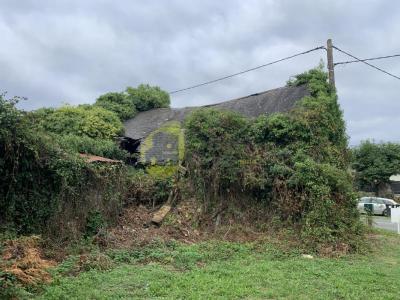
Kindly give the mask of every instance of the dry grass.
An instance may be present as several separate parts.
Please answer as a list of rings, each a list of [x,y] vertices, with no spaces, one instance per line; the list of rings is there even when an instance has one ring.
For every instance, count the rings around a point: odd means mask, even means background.
[[[24,285],[34,285],[42,283],[48,283],[51,281],[51,277],[47,270],[49,268],[56,265],[54,261],[42,258],[42,255],[39,244],[40,238],[37,236],[31,236],[12,240],[6,242],[2,255],[2,264],[0,267],[3,271],[14,275],[18,281]]]

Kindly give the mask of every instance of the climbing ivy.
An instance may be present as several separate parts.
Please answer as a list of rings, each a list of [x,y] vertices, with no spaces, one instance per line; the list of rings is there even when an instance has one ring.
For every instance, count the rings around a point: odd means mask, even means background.
[[[86,216],[92,208],[100,209],[108,219],[113,219],[117,216],[124,190],[123,180],[124,167],[120,165],[104,165],[88,164],[74,151],[70,151],[59,142],[58,136],[49,135],[32,127],[29,116],[16,108],[17,101],[13,99],[6,99],[1,95],[0,100],[0,178],[0,227],[7,227],[15,229],[19,233],[52,233],[59,238],[71,237],[76,239],[85,225]]]
[[[286,113],[276,113],[268,116],[264,115],[252,120],[232,112],[204,109],[196,111],[186,120],[186,159],[192,184],[205,205],[210,208],[225,206],[240,202],[244,205],[256,202],[265,204],[267,215],[274,216],[300,230],[300,236],[313,247],[325,243],[335,245],[343,241],[356,248],[356,238],[361,232],[351,177],[348,173],[350,158],[342,113],[338,104],[335,90],[328,84],[326,73],[319,67],[294,77],[287,85],[294,86],[306,84],[310,94],[299,101],[292,110]]]

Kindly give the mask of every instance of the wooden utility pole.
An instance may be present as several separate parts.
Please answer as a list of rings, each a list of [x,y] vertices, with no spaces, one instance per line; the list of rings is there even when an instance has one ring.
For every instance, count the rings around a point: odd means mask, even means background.
[[[332,41],[333,40],[329,39],[327,41],[327,53],[328,71],[329,82],[335,89],[335,82],[334,71],[333,54]]]

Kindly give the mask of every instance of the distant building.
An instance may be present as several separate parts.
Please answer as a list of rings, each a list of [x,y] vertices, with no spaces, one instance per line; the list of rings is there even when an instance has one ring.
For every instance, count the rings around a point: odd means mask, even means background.
[[[391,188],[393,192],[396,196],[400,196],[400,174],[396,174],[398,175],[392,175],[390,178],[390,182]]]

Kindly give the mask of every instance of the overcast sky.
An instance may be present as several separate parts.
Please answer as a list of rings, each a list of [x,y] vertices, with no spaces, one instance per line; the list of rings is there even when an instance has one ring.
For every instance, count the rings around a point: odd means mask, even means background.
[[[28,98],[21,106],[28,110],[46,106],[59,106],[64,102],[72,104],[91,103],[102,93],[123,90],[128,86],[136,86],[141,83],[157,85],[168,91],[174,90],[233,73],[325,44],[327,38],[332,38],[335,45],[361,58],[400,53],[400,0],[355,1],[243,0],[159,1],[53,0],[0,0],[0,91],[7,91],[9,96],[24,96]],[[351,146],[369,137],[378,141],[400,141],[400,81],[359,63],[336,67],[336,82],[341,106],[344,111]],[[214,103],[282,86],[291,76],[316,66],[327,55],[323,49],[295,59],[220,82],[171,96],[172,106],[179,107]],[[400,76],[400,57],[372,62],[381,68]],[[335,51],[335,62],[351,59]]]

